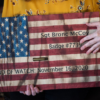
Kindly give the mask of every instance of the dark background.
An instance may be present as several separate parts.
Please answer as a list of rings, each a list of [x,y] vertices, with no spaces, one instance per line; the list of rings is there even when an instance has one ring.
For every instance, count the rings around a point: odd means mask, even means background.
[[[0,0],[0,7],[4,6],[3,5],[3,1],[5,0]]]

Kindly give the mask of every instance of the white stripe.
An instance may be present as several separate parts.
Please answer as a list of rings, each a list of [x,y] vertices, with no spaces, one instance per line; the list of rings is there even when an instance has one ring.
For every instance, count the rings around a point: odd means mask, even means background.
[[[47,38],[62,37],[75,36],[85,36],[85,35],[87,32],[87,30],[79,30],[75,31],[66,31],[52,32],[47,32],[35,33],[31,33],[29,34],[29,38],[32,39],[44,38],[48,37]],[[93,33],[97,30],[95,29],[90,29],[89,32],[89,34]],[[64,36],[64,33],[68,33],[66,34]],[[74,33],[76,34],[71,34]],[[60,37],[60,35],[61,35],[61,36]]]
[[[79,48],[80,47],[80,43],[78,42],[71,42],[69,43],[58,43],[44,44],[40,44],[30,45],[30,50],[45,50],[56,49],[69,48]]]
[[[0,59],[0,64],[6,64],[7,63],[8,64],[8,63],[22,63],[23,62],[23,63],[26,63],[26,62],[29,63],[29,62],[34,62],[33,60],[33,58],[48,57],[48,61],[61,61],[61,60],[78,60],[78,59],[90,59],[91,60],[92,58],[96,58],[97,57],[97,58],[100,58],[100,53],[97,53],[97,54],[90,54],[90,55],[87,55],[88,54],[82,53],[82,54],[67,54],[67,55],[47,55],[47,56],[16,57],[16,58],[5,58],[3,59],[2,58]],[[15,60],[13,61],[13,59]],[[45,61],[43,61],[44,63]],[[37,61],[37,62],[39,62]],[[35,61],[36,62],[36,61]]]
[[[0,75],[20,75],[29,74],[44,73],[49,73],[54,72],[52,73],[61,72],[67,72],[65,73],[72,72],[70,73],[74,72],[83,71],[88,71],[86,72],[94,70],[100,70],[100,64],[95,65],[97,64],[92,64],[90,65],[86,65],[72,66],[59,66],[55,67],[57,66],[52,67],[48,67],[34,68],[27,68],[21,69],[23,68],[19,69],[16,69],[18,68],[14,69],[4,70],[0,70]]]
[[[62,25],[67,25],[80,24],[84,24],[88,23],[89,19],[91,24],[91,22],[98,22],[99,21],[99,17],[94,17],[96,18],[84,18],[76,19],[72,19],[58,20],[54,20],[40,21],[29,21],[28,23],[28,27],[36,27],[45,26],[49,26]]]
[[[46,79],[39,79],[37,80],[37,84],[35,85],[45,85],[48,84],[46,85],[51,84],[57,84],[70,83],[80,83],[84,82],[82,83],[87,82],[99,82],[100,80],[100,76],[91,76],[87,77],[74,77],[64,78],[60,78]],[[19,80],[21,81],[17,80],[15,81],[0,81],[0,87],[13,86],[22,86],[30,84],[34,84],[35,81],[33,80]]]

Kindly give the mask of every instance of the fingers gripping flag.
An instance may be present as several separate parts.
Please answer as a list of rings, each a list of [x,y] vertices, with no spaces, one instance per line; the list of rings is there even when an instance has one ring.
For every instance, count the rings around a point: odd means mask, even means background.
[[[28,17],[24,16],[20,17],[4,18],[0,18],[0,72],[0,92],[22,91],[26,89],[26,85],[31,84],[32,84],[38,87],[43,90],[56,89],[80,88],[92,87],[96,87],[100,86],[100,50],[97,54],[93,54],[87,55],[86,52],[88,50],[81,51],[80,48],[81,46],[79,42],[83,37],[96,31],[96,27],[87,27],[84,23],[91,22],[98,22],[99,20],[99,13],[97,12],[91,13],[87,12],[89,13],[80,13],[66,14],[48,15],[30,16]]]

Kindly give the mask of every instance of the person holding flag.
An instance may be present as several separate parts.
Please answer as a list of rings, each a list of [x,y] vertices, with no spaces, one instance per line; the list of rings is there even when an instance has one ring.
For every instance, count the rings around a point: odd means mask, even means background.
[[[100,0],[4,0],[4,4],[3,8],[2,17],[9,17],[20,16],[41,15],[55,14],[72,13],[89,12],[94,12],[99,11],[100,13]],[[85,89],[86,88],[82,89],[75,89],[57,90],[51,90],[45,91],[42,93],[43,99],[40,95],[41,99],[42,100],[44,99],[49,100],[74,100],[85,100],[86,95],[88,94],[89,88]],[[90,26],[95,26],[97,27],[97,31],[96,32],[92,34],[87,36],[79,41],[81,42],[79,43],[84,43],[85,41],[89,41],[79,49],[83,50],[88,47],[91,46],[93,46],[85,53],[89,54],[92,53],[96,53],[99,49],[100,51],[100,22],[96,22],[94,23],[86,23],[87,26],[92,27]],[[26,95],[31,95],[35,96],[37,92],[38,93],[43,91],[41,90],[39,90],[38,87],[34,87],[33,85],[27,85],[26,90],[27,91],[23,91],[19,92],[22,93]],[[26,97],[24,96],[22,96],[18,93],[11,93],[12,99],[16,100],[16,98],[18,98],[23,97],[24,99],[25,100]],[[37,98],[33,97],[32,99],[40,100],[40,98]],[[39,97],[39,94],[36,96]],[[22,100],[22,98],[21,99],[18,100]],[[45,92],[45,97],[44,95]]]

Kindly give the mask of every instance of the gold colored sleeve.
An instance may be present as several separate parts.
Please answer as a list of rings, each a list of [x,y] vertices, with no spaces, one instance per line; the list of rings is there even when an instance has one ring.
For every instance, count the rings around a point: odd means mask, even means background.
[[[23,16],[24,15],[28,15],[26,16],[33,15],[39,15],[54,14],[70,13],[81,12],[88,12],[99,11],[100,13],[100,0],[4,0],[4,5],[3,10],[2,17],[11,17],[19,15]]]

